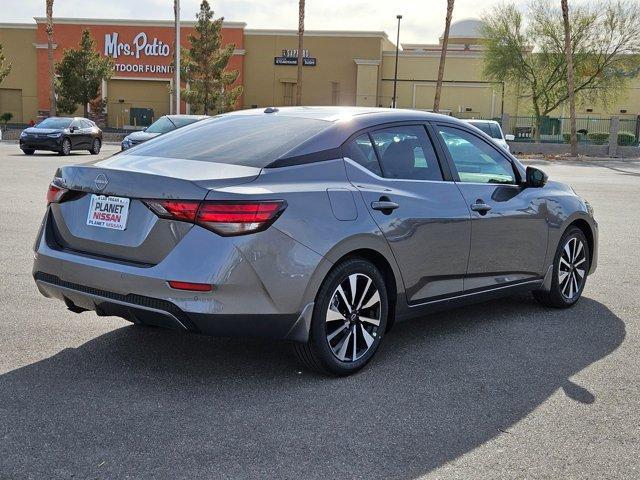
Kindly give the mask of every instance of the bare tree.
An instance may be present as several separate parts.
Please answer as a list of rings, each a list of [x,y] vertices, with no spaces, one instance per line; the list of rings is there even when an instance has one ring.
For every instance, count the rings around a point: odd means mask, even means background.
[[[48,58],[50,85],[50,115],[54,117],[57,113],[57,108],[55,92],[55,78],[54,69],[53,46],[53,8],[54,0],[46,0],[46,22],[47,20],[46,28],[47,38]]]
[[[447,50],[448,46],[450,26],[454,7],[454,0],[447,0],[447,9],[444,34],[442,44],[440,61],[439,66],[433,110],[435,112],[439,112],[441,94],[444,72]]]
[[[484,74],[487,79],[522,86],[521,95],[530,101],[535,121],[534,139],[539,142],[544,118],[569,100],[567,80],[568,76],[563,14],[557,1],[537,0],[523,12],[516,3],[498,5],[483,16],[484,56]],[[640,75],[640,4],[634,0],[604,0],[573,7],[570,12],[571,40],[574,80],[574,94],[577,103],[584,102],[596,103],[606,106],[624,93],[630,81]]]
[[[571,156],[577,156],[577,136],[576,117],[575,94],[575,88],[573,62],[573,54],[571,34],[571,28],[569,14],[568,0],[561,0],[561,4],[564,28],[564,44],[567,67],[568,96],[570,113],[570,130]]]
[[[304,16],[305,18],[305,0],[299,0],[299,17],[298,40],[297,70],[296,99],[296,105],[302,105],[302,77],[304,57],[303,52]]]

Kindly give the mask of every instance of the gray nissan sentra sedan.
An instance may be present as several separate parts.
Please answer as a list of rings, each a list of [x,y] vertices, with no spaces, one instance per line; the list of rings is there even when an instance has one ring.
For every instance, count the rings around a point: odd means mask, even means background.
[[[598,229],[591,207],[568,186],[548,180],[541,170],[524,166],[482,132],[454,118],[424,112],[367,108],[301,107],[242,111],[214,117],[169,133],[102,161],[59,168],[48,190],[47,209],[35,246],[34,277],[41,294],[62,300],[74,313],[92,309],[99,315],[116,315],[134,322],[214,335],[264,336],[291,340],[301,361],[309,368],[337,375],[353,373],[369,362],[394,322],[436,310],[529,289],[544,306],[567,308],[579,300],[588,274],[596,270]]]

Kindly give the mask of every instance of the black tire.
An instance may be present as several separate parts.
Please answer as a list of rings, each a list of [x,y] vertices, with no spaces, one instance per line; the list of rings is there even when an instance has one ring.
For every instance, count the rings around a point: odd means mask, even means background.
[[[92,145],[89,151],[91,154],[95,155],[99,154],[99,153],[101,149],[101,143],[100,139],[96,138],[92,141]]]
[[[294,344],[294,350],[301,363],[309,369],[326,374],[341,376],[353,374],[365,366],[371,359],[377,350],[383,338],[387,325],[389,302],[384,277],[372,263],[364,259],[352,258],[341,263],[329,273],[323,282],[316,297],[308,342]],[[351,280],[355,276],[355,296],[351,291]],[[347,303],[347,297],[354,299],[348,301],[354,305]],[[345,295],[340,295],[339,286]]]
[[[60,151],[59,152],[60,155],[65,156],[69,155],[71,151],[71,142],[68,138],[64,138],[62,142]]]
[[[29,156],[34,154],[35,150],[33,149],[23,149],[23,151],[25,155],[29,155]]]
[[[580,298],[586,284],[587,275],[590,268],[590,257],[589,244],[582,230],[576,227],[570,227],[563,235],[558,245],[554,259],[551,286],[550,291],[533,291],[534,298],[544,306],[556,308],[568,308],[574,305]],[[575,247],[581,251],[575,261],[566,262],[568,257],[565,248],[571,249],[572,242],[579,242],[581,247]],[[575,283],[569,284],[573,278],[577,279]],[[579,272],[583,272],[582,277]]]

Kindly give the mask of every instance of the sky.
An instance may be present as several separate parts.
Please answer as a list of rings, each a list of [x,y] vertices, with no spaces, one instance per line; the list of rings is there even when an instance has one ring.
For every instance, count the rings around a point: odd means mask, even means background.
[[[320,0],[306,0],[306,29],[343,30],[362,30],[385,31],[395,43],[397,15],[403,14],[400,43],[436,43],[443,31],[447,0]],[[95,0],[89,1],[67,0],[54,0],[54,17],[137,19],[162,19],[169,20],[173,18],[173,0]],[[297,29],[298,15],[298,0],[210,0],[216,17],[224,16],[226,20],[247,22],[247,28]],[[0,22],[32,22],[33,17],[45,15],[45,0],[0,0]],[[453,21],[481,16],[483,12],[502,2],[494,0],[456,0]],[[201,0],[181,0],[182,19],[193,20]],[[526,5],[528,0],[510,0],[518,4]],[[570,0],[570,3],[584,3],[588,0]]]

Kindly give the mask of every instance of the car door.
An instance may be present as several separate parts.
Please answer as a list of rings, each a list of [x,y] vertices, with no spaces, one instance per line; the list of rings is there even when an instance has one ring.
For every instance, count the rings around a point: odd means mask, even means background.
[[[91,122],[85,119],[80,120],[82,132],[82,143],[84,147],[89,148],[92,146],[93,140],[93,126]]]
[[[449,296],[463,291],[463,279],[466,272],[470,243],[470,215],[464,199],[450,177],[447,167],[443,170],[424,124],[401,124],[371,130],[357,135],[344,145],[343,150],[348,178],[360,192],[373,218],[386,238],[400,268],[409,304],[417,304]]]
[[[538,188],[525,188],[519,173],[507,154],[489,140],[462,126],[439,124],[437,128],[439,140],[445,151],[455,182],[465,199],[471,214],[471,247],[467,275],[465,279],[465,291],[513,284],[539,278],[543,275],[543,265],[547,247],[548,228],[546,204]]]
[[[85,147],[85,141],[84,139],[85,135],[83,132],[82,126],[79,119],[78,121],[77,119],[72,121],[70,125],[69,132],[69,136],[71,143],[73,149],[79,149]]]

